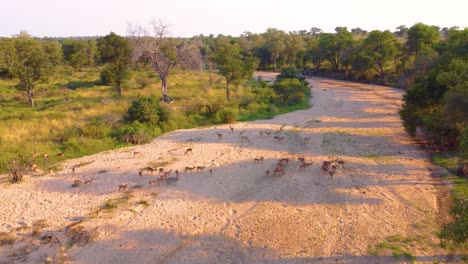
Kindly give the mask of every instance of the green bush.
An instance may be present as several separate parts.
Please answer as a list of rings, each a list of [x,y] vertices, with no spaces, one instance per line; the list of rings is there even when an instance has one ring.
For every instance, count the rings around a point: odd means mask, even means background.
[[[230,109],[224,109],[226,110],[221,110],[218,114],[218,120],[223,123],[233,123],[237,120],[238,116],[236,112]]]
[[[146,143],[150,141],[153,137],[162,134],[161,129],[159,128],[151,128],[147,125],[139,122],[140,121],[135,121],[121,128],[119,135],[120,139],[127,143],[137,144]]]
[[[468,126],[466,127],[465,127],[460,137],[459,144],[459,148],[460,156],[464,159],[468,159]]]
[[[103,67],[100,72],[100,83],[103,85],[112,85],[113,81],[113,74],[111,69],[109,68],[111,67],[105,66],[107,67]]]
[[[161,106],[158,99],[154,97],[143,97],[133,102],[131,106],[127,112],[129,121],[138,121],[142,123],[147,123],[150,127],[155,127],[169,120],[170,116],[170,113],[165,107]]]

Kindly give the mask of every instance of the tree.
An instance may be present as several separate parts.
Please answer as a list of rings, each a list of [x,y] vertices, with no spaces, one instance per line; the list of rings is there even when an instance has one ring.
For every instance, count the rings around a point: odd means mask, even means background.
[[[201,63],[200,53],[198,47],[188,40],[182,39],[170,38],[169,35],[168,25],[160,20],[153,20],[150,24],[150,29],[139,27],[134,27],[130,25],[128,30],[133,40],[136,49],[134,54],[136,60],[144,59],[150,63],[154,71],[159,75],[161,82],[162,99],[165,103],[170,100],[167,94],[167,78],[170,72],[175,66],[179,66],[183,68],[199,68]]]
[[[28,98],[29,105],[34,108],[34,90],[37,85],[46,81],[51,72],[54,62],[51,58],[54,57],[50,54],[47,54],[45,49],[41,42],[33,38],[25,32],[21,32],[20,34],[11,39],[5,39],[0,42],[0,66],[3,65],[12,76],[19,79],[19,83],[18,87],[22,90],[26,91]]]
[[[303,90],[307,88],[307,84],[300,80],[295,78],[291,78],[285,79],[279,78],[281,79],[276,80],[274,84],[273,85],[273,89],[275,92],[280,98],[280,100],[282,104],[286,104],[291,97],[296,94],[302,93],[302,96],[305,91]]]
[[[105,70],[110,73],[111,82],[115,84],[118,90],[119,96],[122,96],[122,84],[124,80],[128,78],[128,71],[130,60],[131,54],[131,50],[129,42],[126,38],[120,36],[112,32],[111,33],[102,38],[98,39],[97,45],[100,55],[101,62],[108,63]]]
[[[258,65],[258,59],[251,56],[244,56],[241,52],[240,47],[236,44],[227,43],[225,44],[221,44],[217,48],[214,55],[213,60],[216,64],[220,74],[224,76],[226,81],[226,96],[227,100],[230,100],[230,94],[229,85],[238,83],[242,80],[251,77],[254,71]]]
[[[434,44],[439,40],[439,34],[438,29],[433,26],[429,26],[422,23],[417,23],[410,28],[407,33],[408,35],[408,39],[406,43],[409,52],[417,54],[423,49],[428,47],[432,48]]]
[[[67,40],[62,43],[64,57],[65,61],[76,70],[77,70],[85,66],[90,64],[88,53],[88,42],[81,40]]]
[[[383,84],[387,85],[386,79],[385,68],[384,70],[386,64],[395,60],[399,53],[399,43],[395,36],[391,32],[387,30],[383,32],[377,30],[373,30],[369,35],[363,42],[363,49],[368,56],[372,58],[374,62],[377,67],[377,71],[380,77]]]

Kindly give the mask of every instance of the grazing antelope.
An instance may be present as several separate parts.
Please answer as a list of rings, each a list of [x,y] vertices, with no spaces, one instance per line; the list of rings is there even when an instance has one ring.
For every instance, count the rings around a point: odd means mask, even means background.
[[[262,157],[256,158],[254,158],[254,163],[263,163],[264,159],[263,155]]]
[[[76,171],[76,168],[74,166],[71,171],[73,173],[77,172]]]
[[[306,137],[308,138],[304,138],[304,144],[307,145],[310,141],[311,137]]]
[[[345,161],[340,159],[336,159],[335,161],[336,163],[344,168]]]
[[[203,171],[205,167],[206,166],[197,166],[196,168],[196,172]]]
[[[228,127],[231,129],[231,133],[235,132],[234,131],[234,127],[230,126]]]
[[[329,161],[323,161],[321,168],[322,172],[328,172],[330,168],[331,164],[331,162]]]
[[[164,168],[159,168],[159,170],[158,170],[160,174],[164,173]]]
[[[222,140],[223,136],[223,134],[216,132],[215,132],[217,136],[218,140]]]
[[[138,173],[140,178],[144,177],[143,176],[143,171],[139,171]]]
[[[149,167],[145,170],[148,170],[150,173],[154,173],[152,172],[157,171],[157,169],[152,167]]]
[[[127,189],[128,185],[129,184],[124,184],[126,185],[119,185],[118,190],[118,191],[125,190]]]
[[[243,136],[241,138],[241,143],[250,143],[250,140],[247,138],[249,137]]]
[[[55,156],[59,157],[63,157],[65,155],[63,153],[59,153]]]
[[[282,163],[288,164],[289,162],[289,158],[281,158],[279,161],[279,163],[281,163],[284,164]]]
[[[300,163],[304,163],[305,162],[305,158],[303,157],[299,157],[298,160]]]
[[[271,131],[266,131],[264,132],[268,135],[271,135]]]
[[[185,167],[184,172],[190,171],[191,172],[196,168],[194,167]]]
[[[242,135],[247,131],[245,130],[242,131],[241,132],[240,130],[239,135]]]
[[[281,132],[283,129],[286,125],[282,125],[279,129]]]
[[[193,148],[189,148],[185,151],[184,155],[187,155],[188,153],[193,154],[192,149]]]

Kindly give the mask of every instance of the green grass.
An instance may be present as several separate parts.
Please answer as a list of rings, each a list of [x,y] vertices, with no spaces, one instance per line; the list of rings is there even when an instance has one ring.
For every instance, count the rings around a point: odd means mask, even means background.
[[[414,262],[416,259],[409,249],[413,246],[412,243],[416,240],[413,238],[405,238],[400,235],[395,235],[393,236],[385,237],[385,241],[381,242],[374,246],[368,246],[368,250],[369,254],[376,256],[386,254],[391,254],[395,258],[400,260],[400,259],[404,258],[412,262]]]
[[[8,162],[22,155],[45,171],[49,168],[58,168],[56,164],[64,160],[88,155],[129,145],[123,139],[122,131],[130,125],[125,121],[126,112],[133,101],[142,96],[154,96],[161,99],[159,78],[149,69],[134,70],[130,78],[123,86],[123,95],[120,99],[113,87],[99,85],[99,68],[92,68],[75,71],[68,67],[63,67],[49,78],[48,83],[37,85],[35,93],[36,108],[28,107],[26,95],[15,88],[17,80],[0,79],[0,161],[0,174],[8,171]],[[253,82],[241,84],[231,90],[231,101],[225,100],[225,83],[223,77],[214,73],[183,71],[173,71],[168,78],[168,95],[175,100],[173,104],[165,105],[172,114],[169,121],[149,132],[145,139],[149,140],[154,137],[173,130],[222,123],[221,110],[228,110],[236,115],[239,121],[270,118],[276,115],[309,107],[308,103],[310,96],[309,88],[302,99],[293,105],[282,105],[277,103],[273,89]],[[39,154],[33,161],[31,155],[34,151]],[[211,106],[214,111],[208,112],[206,106]],[[44,153],[49,154],[47,159],[41,158]]]

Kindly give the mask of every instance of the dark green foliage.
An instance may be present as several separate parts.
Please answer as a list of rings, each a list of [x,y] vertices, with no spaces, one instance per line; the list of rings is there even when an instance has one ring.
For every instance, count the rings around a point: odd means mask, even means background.
[[[169,111],[165,108],[161,106],[159,100],[154,97],[143,97],[133,102],[131,107],[127,111],[129,121],[138,121],[142,123],[145,123],[152,127],[155,127],[169,120]]]
[[[118,133],[119,139],[125,141],[125,143],[139,144],[149,142],[153,137],[158,135],[159,133],[160,135],[160,129],[159,131],[152,129],[146,124],[140,123],[139,121],[135,121],[128,125],[124,126]]]
[[[238,116],[233,110],[229,109],[224,109],[218,113],[218,117],[221,123],[233,123],[237,120]]]
[[[307,83],[298,79],[292,78],[288,79],[278,79],[273,85],[273,89],[278,96],[281,104],[291,105],[298,102],[302,98],[303,98],[305,93],[307,93]]]
[[[456,244],[462,244],[466,242],[468,238],[468,195],[460,193],[455,192],[453,195],[453,199],[451,211],[451,214],[454,220],[452,223],[444,225],[442,230],[439,235],[442,239],[454,242]]]

